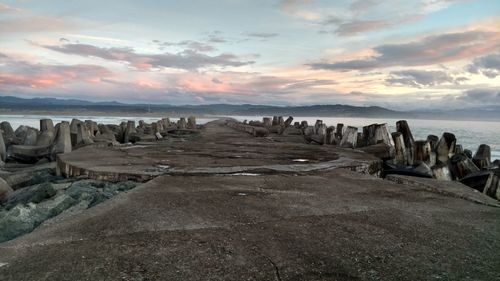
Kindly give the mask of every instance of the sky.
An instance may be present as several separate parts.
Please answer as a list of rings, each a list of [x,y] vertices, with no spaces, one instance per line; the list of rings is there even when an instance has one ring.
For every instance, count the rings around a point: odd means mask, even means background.
[[[0,0],[0,94],[27,98],[48,97],[132,103],[173,104],[210,104],[214,103],[280,105],[343,104],[362,106],[381,106],[393,109],[450,109],[487,106],[500,106],[500,0],[407,0],[403,1],[363,0],[186,0],[180,1],[82,0]]]

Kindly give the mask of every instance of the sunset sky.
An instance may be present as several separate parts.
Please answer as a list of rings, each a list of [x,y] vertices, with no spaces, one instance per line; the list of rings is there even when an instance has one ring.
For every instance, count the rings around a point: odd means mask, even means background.
[[[95,1],[30,0],[0,1],[0,94],[21,97],[50,97],[133,103],[187,104],[240,103],[279,105],[340,104],[384,106],[393,109],[453,108],[500,104],[500,1],[446,0],[385,1],[379,0],[352,1],[312,0],[211,0],[160,1],[154,0],[130,1],[123,0]]]

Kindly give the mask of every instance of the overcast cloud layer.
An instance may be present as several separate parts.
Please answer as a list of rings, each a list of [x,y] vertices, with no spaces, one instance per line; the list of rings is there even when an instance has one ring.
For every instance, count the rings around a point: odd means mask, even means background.
[[[450,108],[500,104],[500,2],[491,0],[421,0],[399,1],[357,0],[350,1],[308,0],[205,1],[201,0],[173,1],[99,1],[90,0],[81,2],[0,0],[0,96],[77,98],[100,101],[142,102],[180,104],[243,103],[285,105],[327,104],[380,105],[395,109]]]

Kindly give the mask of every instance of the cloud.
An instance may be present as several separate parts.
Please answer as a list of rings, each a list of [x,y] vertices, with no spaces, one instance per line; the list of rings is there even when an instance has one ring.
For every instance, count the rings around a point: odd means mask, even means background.
[[[95,41],[104,42],[107,44],[111,44],[126,45],[131,44],[131,41],[116,38],[112,37],[96,36],[84,34],[69,33],[70,34],[64,34],[69,38],[77,38],[76,42],[78,42],[78,39],[90,40]],[[71,42],[68,38],[67,42]]]
[[[364,13],[371,10],[384,1],[378,0],[357,0],[350,4],[350,10],[356,15],[360,15],[358,14]]]
[[[404,24],[416,21],[422,17],[422,15],[415,14],[413,15],[406,15],[403,17],[392,17],[377,19],[361,19],[357,18],[351,19],[341,19],[338,17],[330,17],[323,21],[322,24],[327,30],[333,27],[333,31],[322,30],[322,33],[333,33],[339,36],[347,37],[350,36],[354,36],[365,33],[377,31],[390,28]]]
[[[204,33],[204,37],[199,40],[185,40],[177,42],[154,40],[152,42],[160,46],[161,51],[167,47],[181,47],[190,50],[198,52],[214,52],[218,50],[216,46],[220,44],[226,44],[226,45],[239,43],[248,41],[252,39],[261,39],[259,40],[264,41],[271,38],[276,37],[280,34],[269,32],[244,32],[240,34],[245,38],[238,38],[225,36],[222,31],[215,30],[210,32]]]
[[[276,37],[280,34],[276,33],[272,33],[260,32],[251,32],[249,33],[244,33],[245,36],[259,38],[265,39],[270,38]]]
[[[178,42],[162,42],[158,40],[153,40],[153,42],[157,44],[163,49],[166,47],[176,46],[177,47],[181,47],[198,52],[212,52],[218,50],[213,45],[202,42],[191,40],[185,40]]]
[[[81,64],[73,65],[60,65],[38,64],[31,63],[24,61],[19,61],[0,53],[0,88],[13,87],[45,88],[58,87],[70,83],[82,82],[93,83],[99,83],[103,77],[109,77],[113,75],[109,70],[101,66]]]
[[[320,62],[308,64],[313,69],[317,69],[341,71],[360,70],[367,70],[397,66],[415,66],[432,65],[445,62],[461,60],[497,50],[500,43],[500,32],[489,32],[477,30],[451,33],[428,36],[420,40],[407,43],[395,44],[388,44],[376,46],[372,50],[375,55],[367,58],[333,62]]]
[[[472,63],[467,66],[467,70],[471,73],[478,74],[482,74],[490,78],[495,78],[500,75],[500,52],[495,54],[491,54],[474,59]]]
[[[170,73],[123,71],[112,73],[105,68],[93,65],[47,65],[15,60],[0,53],[0,89],[14,94],[27,95],[72,97],[83,96],[99,99],[105,98],[132,101],[152,101],[168,99],[171,103],[227,102],[234,103],[260,101],[264,103],[283,104],[290,103],[291,99],[300,100],[301,94],[305,94],[310,91],[324,92],[326,87],[336,84],[334,80],[282,76],[264,75],[253,72],[246,72],[209,70],[197,72],[174,72]],[[101,53],[96,54],[98,50],[89,47],[92,54],[107,58],[124,60],[128,59],[130,49],[106,49]]]
[[[420,88],[423,87],[440,85],[446,83],[457,84],[467,78],[461,77],[455,78],[446,72],[442,71],[411,70],[405,70],[401,71],[394,71],[390,73],[390,77],[385,80],[389,84],[397,85],[401,85]]]
[[[47,32],[60,31],[66,31],[76,29],[77,25],[73,22],[69,21],[65,18],[59,17],[37,16],[33,16],[29,17],[24,17],[8,18],[0,20],[0,34],[17,33]]]
[[[429,14],[446,8],[455,3],[464,0],[419,0],[397,1],[364,0],[348,1],[336,1],[334,7],[327,1],[297,0],[282,0],[279,5],[280,9],[291,16],[312,22],[320,27],[320,33],[327,34],[334,34],[340,36],[353,36],[364,33],[377,31],[395,27],[416,21],[423,18]]]
[[[284,11],[291,12],[295,11],[301,5],[308,4],[312,2],[312,0],[281,0],[279,4],[279,5]]]
[[[221,31],[216,31],[218,30],[208,33],[208,35],[206,41],[212,43],[226,43],[229,41],[223,36],[223,32]]]
[[[220,72],[214,73],[218,78],[213,78],[212,74],[194,73],[181,73],[169,75],[168,81],[163,81],[163,89],[157,89],[157,98],[151,97],[158,100],[162,96],[168,96],[169,102],[174,95],[174,99],[181,103],[253,103],[257,100],[261,103],[286,104],[290,102],[289,98],[300,97],[303,91],[313,89],[317,86],[329,85],[335,83],[334,81],[325,79],[299,79],[243,72]],[[126,92],[143,90],[149,93],[152,90],[148,88],[138,88],[138,83],[135,83],[111,81],[119,88]]]
[[[395,25],[395,23],[385,20],[355,20],[357,21],[352,21],[341,23],[335,31],[335,33],[341,36],[350,36],[370,31],[381,29]]]
[[[6,4],[0,3],[0,13],[17,13],[22,12],[22,10],[8,5]]]
[[[459,99],[465,101],[469,103],[478,104],[490,104],[500,105],[500,89],[496,88],[497,89],[489,88],[480,88],[478,89],[471,89],[464,92],[462,96],[459,97]]]
[[[213,83],[218,84],[223,84],[223,82],[217,78],[213,78],[212,81]]]
[[[304,6],[313,2],[313,0],[283,0],[279,2],[279,8],[285,13],[298,18],[308,20],[318,20],[322,18],[321,13],[312,10],[304,9],[303,5]]]
[[[328,79],[322,79],[283,77],[268,75],[252,75],[238,82],[233,82],[228,90],[228,91],[252,94],[271,93],[274,95],[278,95],[300,93],[310,91],[314,91],[318,87],[338,84],[336,81]]]
[[[191,50],[185,50],[179,53],[145,54],[137,53],[133,48],[106,48],[85,44],[65,44],[63,45],[42,45],[42,47],[58,52],[66,54],[100,58],[111,61],[124,62],[138,69],[145,70],[150,70],[156,68],[170,68],[188,70],[195,70],[201,68],[213,66],[224,67],[237,67],[251,64],[255,61],[240,61],[238,57],[230,53],[223,53],[215,56],[211,56]]]

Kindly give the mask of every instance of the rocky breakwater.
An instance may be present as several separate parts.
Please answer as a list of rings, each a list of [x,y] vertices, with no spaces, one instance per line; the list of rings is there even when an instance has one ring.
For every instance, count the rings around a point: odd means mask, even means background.
[[[384,161],[384,169],[380,176],[397,175],[431,178],[441,181],[457,181],[500,201],[500,163],[498,159],[492,161],[490,147],[486,144],[481,144],[475,153],[462,147],[453,133],[445,132],[439,137],[431,134],[424,140],[415,140],[407,121],[401,120],[396,123],[396,132],[391,132],[387,124],[372,124],[359,128],[340,123],[335,126],[329,126],[321,120],[317,120],[314,125],[309,125],[307,121],[293,122],[293,117],[284,118],[280,116],[264,117],[262,121],[237,122],[233,120],[229,121],[228,126],[258,136],[264,137],[270,134],[289,136],[301,136],[306,143],[320,145],[329,145],[360,150],[378,157]],[[388,177],[389,180],[395,177]]]
[[[9,212],[22,206],[18,213],[39,220],[49,214],[61,213],[29,234],[0,244],[0,280],[199,280],[201,275],[205,280],[319,280],[332,279],[359,280],[428,280],[429,276],[445,280],[495,280],[500,244],[496,243],[500,219],[497,201],[455,181],[438,181],[434,179],[418,178],[421,186],[383,180],[371,175],[380,171],[382,160],[360,150],[361,138],[353,145],[355,130],[347,126],[346,131],[320,122],[310,127],[304,122],[296,124],[277,117],[275,124],[260,126],[271,131],[267,136],[253,136],[247,126],[258,127],[259,123],[250,122],[240,125],[221,120],[206,123],[196,136],[185,134],[190,120],[181,121],[178,135],[166,134],[161,142],[138,142],[134,145],[104,147],[88,144],[69,153],[59,154],[57,158],[88,173],[81,176],[93,177],[105,172],[126,174],[133,171],[147,174],[154,168],[159,174],[152,180],[96,206],[108,193],[130,188],[123,182],[116,183],[70,178],[52,180],[51,187],[43,183],[30,183],[28,188],[37,190],[37,196],[17,195],[18,205],[5,204]],[[124,128],[132,134],[140,133],[140,128],[126,123]],[[445,193],[423,188],[428,182]],[[374,133],[383,139],[386,135],[382,127]],[[147,124],[139,122],[139,126],[147,128]],[[366,147],[381,147],[380,143]],[[48,205],[54,212],[47,212]]]
[[[174,123],[168,117],[152,123],[130,121],[119,124],[98,124],[90,120],[83,121],[76,119],[54,125],[51,120],[40,120],[40,129],[22,126],[16,130],[7,130],[11,126],[4,121],[1,134],[3,143],[1,148],[3,162],[0,171],[0,242],[12,239],[30,231],[51,218],[74,214],[91,207],[114,196],[120,192],[128,191],[139,183],[147,181],[162,175],[181,176],[206,175],[271,174],[290,174],[316,172],[335,169],[346,169],[368,174],[380,173],[381,161],[377,159],[355,151],[333,150],[326,151],[323,147],[313,147],[297,142],[296,138],[285,137],[282,131],[276,135],[277,130],[240,123],[230,120],[213,122],[201,131],[194,116]],[[290,126],[292,118],[276,121],[279,126]],[[231,128],[251,134],[252,138],[245,138],[243,134],[234,132]],[[272,142],[261,139],[270,135]]]
[[[62,213],[69,213],[88,208],[113,196],[120,192],[128,190],[136,186],[138,182],[130,181],[126,178],[119,181],[111,182],[105,177],[100,180],[87,180],[84,173],[71,172],[71,168],[61,165],[63,174],[56,164],[58,158],[73,151],[88,147],[126,147],[132,144],[150,143],[160,141],[167,141],[169,137],[196,133],[198,129],[195,117],[191,116],[184,126],[182,120],[176,123],[171,122],[169,118],[164,118],[150,124],[140,121],[137,127],[134,121],[123,122],[122,124],[98,124],[91,120],[83,120],[74,119],[70,122],[61,122],[55,125],[51,119],[40,119],[40,128],[21,126],[15,130],[8,122],[0,122],[0,242],[9,240],[32,230],[45,221]],[[62,176],[79,176],[66,179]],[[102,155],[93,155],[97,160]]]
[[[93,148],[114,147],[126,149],[137,147],[169,142],[178,139],[184,139],[189,137],[198,135],[201,126],[196,124],[196,116],[189,116],[187,119],[183,117],[176,122],[172,122],[169,118],[163,118],[155,122],[147,123],[141,120],[137,125],[135,121],[130,120],[117,125],[111,125],[97,124],[93,135],[92,130],[87,131],[82,134],[77,130],[72,135],[73,144],[77,147]],[[125,159],[121,167],[112,171],[99,171],[90,167],[80,165],[78,166],[62,159],[65,156],[57,157],[57,173],[67,177],[75,177],[82,176],[102,180],[117,182],[127,180],[142,181],[148,181],[162,172],[148,166],[142,168],[134,167],[127,167]],[[107,151],[103,151],[100,157],[88,156],[96,160],[92,165],[99,162],[106,162],[108,157]],[[73,120],[72,124],[82,122],[78,120]],[[85,126],[80,126],[80,128],[85,128]],[[86,139],[88,141],[78,141]],[[75,128],[79,128],[76,124]]]

